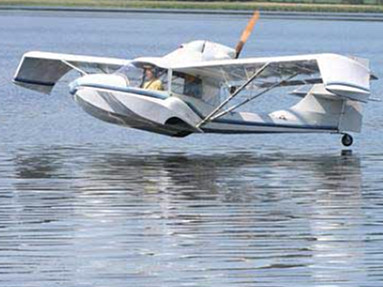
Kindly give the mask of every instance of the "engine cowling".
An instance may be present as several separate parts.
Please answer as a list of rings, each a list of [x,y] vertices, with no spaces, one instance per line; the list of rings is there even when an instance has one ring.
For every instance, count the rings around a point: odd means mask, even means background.
[[[198,40],[183,44],[176,50],[172,52],[165,56],[165,59],[169,61],[189,61],[193,62],[202,61],[218,60],[229,59],[234,59],[236,54],[235,49],[229,47],[224,45],[208,41]]]

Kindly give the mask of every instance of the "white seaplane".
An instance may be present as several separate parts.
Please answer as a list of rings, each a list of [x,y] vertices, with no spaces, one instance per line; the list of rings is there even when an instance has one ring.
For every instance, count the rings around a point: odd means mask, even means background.
[[[172,136],[182,137],[194,133],[224,133],[229,134],[252,133],[330,133],[343,134],[342,141],[343,145],[350,146],[354,140],[347,132],[360,132],[362,123],[362,104],[370,100],[370,81],[375,78],[369,68],[369,61],[365,59],[334,54],[318,54],[291,56],[237,59],[259,16],[256,11],[242,34],[240,41],[234,49],[220,44],[201,40],[190,42],[163,57],[143,57],[132,60],[41,52],[29,52],[24,54],[14,77],[15,84],[43,93],[49,94],[57,82],[69,71],[74,70],[80,73],[81,77],[70,83],[69,88],[75,100],[86,112],[104,121],[124,126]],[[295,86],[295,90],[289,93],[301,98],[296,104],[288,108],[264,114],[238,110],[248,103],[274,89]],[[155,80],[155,90],[150,87]]]

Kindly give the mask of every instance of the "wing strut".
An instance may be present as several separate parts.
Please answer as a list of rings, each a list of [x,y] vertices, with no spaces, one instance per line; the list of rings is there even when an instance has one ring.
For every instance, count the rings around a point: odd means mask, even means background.
[[[241,86],[237,89],[224,101],[207,116],[200,122],[198,123],[196,127],[198,128],[205,123],[210,120],[226,105],[254,80],[268,67],[270,63],[268,63],[270,62],[266,63],[258,70]]]
[[[279,86],[283,85],[284,83],[285,82],[295,77],[299,73],[294,73],[294,74],[272,85],[260,92],[253,96],[248,98],[241,102],[217,114],[213,115],[210,119],[211,120],[213,120],[223,116],[232,111],[247,103],[252,100]]]
[[[61,62],[65,64],[71,68],[77,71],[82,75],[85,76],[83,75],[87,75],[87,73],[81,69],[70,63],[64,59],[61,59]]]

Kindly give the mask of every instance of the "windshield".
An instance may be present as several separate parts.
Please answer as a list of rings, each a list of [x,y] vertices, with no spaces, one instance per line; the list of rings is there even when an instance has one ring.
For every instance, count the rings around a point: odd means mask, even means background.
[[[143,65],[145,64],[136,65],[131,63],[124,66],[114,73],[124,78],[126,82],[127,87],[131,87],[147,89],[152,90],[167,90],[167,70],[156,67],[152,65]]]

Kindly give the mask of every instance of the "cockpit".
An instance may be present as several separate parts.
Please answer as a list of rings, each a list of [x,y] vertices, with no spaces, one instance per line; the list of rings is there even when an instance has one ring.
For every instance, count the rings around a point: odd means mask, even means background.
[[[151,84],[157,81],[161,82],[161,86],[156,86],[157,90],[168,91],[167,83],[168,79],[167,74],[167,69],[162,69],[158,67],[152,65],[136,64],[131,63],[124,66],[115,72],[116,75],[122,76],[125,80],[127,87],[139,88],[148,89],[154,89],[155,85]]]
[[[219,94],[219,86],[214,82],[202,78],[197,75],[193,75],[162,68],[151,64],[139,62],[129,63],[114,73],[124,78],[127,87],[159,91],[173,96],[177,96],[187,101],[193,101],[197,100],[210,104],[215,104],[217,95]]]

